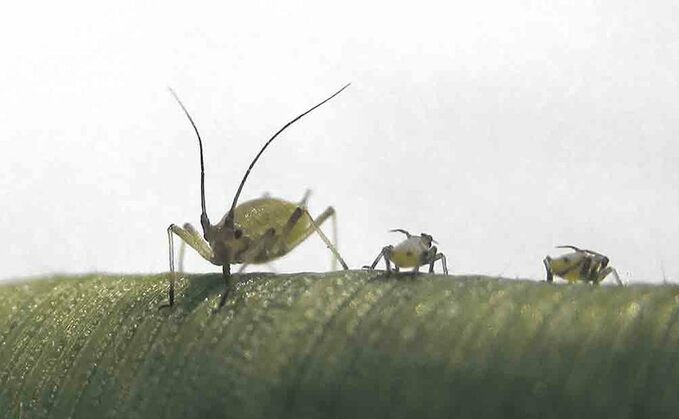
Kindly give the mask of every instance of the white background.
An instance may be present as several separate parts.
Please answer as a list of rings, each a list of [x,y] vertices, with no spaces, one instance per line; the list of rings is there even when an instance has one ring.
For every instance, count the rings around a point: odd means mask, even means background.
[[[232,2],[10,2],[0,15],[0,230],[3,242],[0,253],[0,278],[97,271],[135,273],[167,271],[166,227],[171,223],[200,223],[198,148],[191,127],[165,87],[175,87],[197,122],[205,141],[208,213],[215,222],[225,213],[246,166],[264,141],[285,122],[350,81],[353,86],[280,136],[259,162],[244,189],[244,200],[266,193],[296,201],[310,187],[312,214],[332,204],[339,214],[341,252],[353,268],[371,262],[383,245],[400,241],[401,235],[386,232],[393,227],[432,234],[448,257],[451,273],[475,273],[541,279],[544,275],[541,259],[559,244],[573,244],[607,253],[625,281],[675,281],[679,276],[679,193],[679,145],[679,7],[675,1],[606,0],[594,2],[495,1],[469,2]],[[327,270],[330,261],[320,240],[314,237],[274,266],[281,272]],[[220,271],[192,254],[186,263],[189,271]]]

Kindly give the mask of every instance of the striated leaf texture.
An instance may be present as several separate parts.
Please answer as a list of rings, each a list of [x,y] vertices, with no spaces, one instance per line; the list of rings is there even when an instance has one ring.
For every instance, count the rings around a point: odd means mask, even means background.
[[[679,288],[672,286],[595,287],[584,285],[571,286],[473,276],[399,275],[360,271],[319,274],[247,274],[234,276],[235,287],[222,311],[212,313],[223,284],[220,275],[192,275],[180,282],[176,308],[157,310],[166,298],[166,276],[93,275],[29,281],[0,287],[0,416],[16,418],[145,418],[152,417],[175,418],[307,418],[313,417],[418,418],[671,417],[679,413]]]

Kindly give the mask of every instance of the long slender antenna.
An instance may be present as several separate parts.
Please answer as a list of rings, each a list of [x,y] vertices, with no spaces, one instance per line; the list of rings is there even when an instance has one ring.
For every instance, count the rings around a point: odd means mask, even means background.
[[[560,245],[554,247],[557,248],[571,249],[577,252],[583,252],[583,250],[575,246],[571,245]]]
[[[598,256],[605,257],[607,257],[606,256],[598,252],[592,250],[586,249],[581,249],[571,245],[563,245],[559,246],[556,246],[556,248],[566,248],[574,250],[574,251],[587,253]]]
[[[262,154],[272,141],[287,128],[294,123],[317,108],[324,104],[336,96],[349,86],[352,83],[348,83],[329,97],[296,117],[287,123],[280,129],[265,143],[251,163],[246,171],[235,195],[231,207],[227,216],[227,223],[233,222],[233,213],[244,185],[251,171],[251,170]]]
[[[407,231],[403,229],[391,229],[393,230],[389,230],[389,232],[399,232],[405,234],[409,239],[411,236],[411,234]]]
[[[197,136],[199,145],[200,155],[201,183],[201,224],[203,228],[205,234],[205,225],[203,219],[207,219],[205,199],[205,189],[204,180],[205,176],[204,172],[204,168],[203,147],[201,137],[195,123],[184,105],[175,92],[172,88],[168,86],[168,89],[173,96],[179,104],[184,112],[188,118]]]

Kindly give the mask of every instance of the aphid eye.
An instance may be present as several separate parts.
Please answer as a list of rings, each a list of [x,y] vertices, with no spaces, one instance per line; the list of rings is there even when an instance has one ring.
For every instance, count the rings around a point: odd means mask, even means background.
[[[239,239],[241,238],[243,233],[241,229],[237,229],[234,231],[234,235],[235,239]]]

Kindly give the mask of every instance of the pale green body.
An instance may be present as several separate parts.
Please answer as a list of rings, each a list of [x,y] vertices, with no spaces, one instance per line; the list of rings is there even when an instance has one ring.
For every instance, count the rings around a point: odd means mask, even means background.
[[[398,272],[400,268],[414,268],[412,272],[418,272],[421,265],[429,265],[429,273],[433,272],[435,261],[440,260],[444,274],[448,274],[447,264],[445,254],[438,252],[437,246],[431,246],[434,241],[431,235],[423,233],[419,236],[412,235],[403,229],[396,229],[390,231],[404,233],[408,238],[395,246],[389,245],[384,247],[372,264],[363,268],[374,269],[381,258],[384,258],[387,272],[391,272],[391,262],[395,265],[394,269]]]
[[[281,235],[294,212],[298,208],[299,204],[275,198],[258,198],[243,203],[237,206],[234,212],[234,227],[242,231],[243,237],[238,240],[240,249],[234,252],[234,259],[229,262],[233,264],[242,263],[264,263],[278,258],[286,254],[304,240],[314,231],[309,217],[302,216],[294,225],[284,239]],[[263,238],[266,232],[273,228],[275,232],[275,236],[281,240],[277,245],[269,249],[264,249],[256,254],[250,255],[248,260],[242,259],[247,253],[243,251]]]
[[[418,236],[414,236],[413,235],[391,249],[390,258],[393,263],[400,268],[409,268],[430,263],[428,252],[430,247]]]

